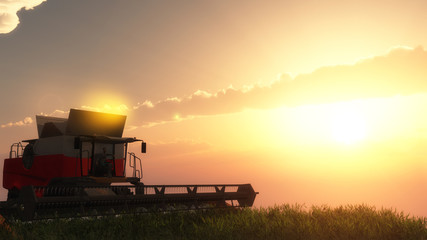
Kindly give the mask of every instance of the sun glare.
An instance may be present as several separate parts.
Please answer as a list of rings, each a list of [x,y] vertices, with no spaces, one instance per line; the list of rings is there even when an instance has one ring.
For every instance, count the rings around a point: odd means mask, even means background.
[[[83,109],[88,110],[101,112],[108,113],[124,115],[128,115],[129,109],[126,103],[127,102],[125,98],[113,93],[107,92],[96,92],[98,93],[93,93],[85,97],[83,97],[85,105],[81,106]]]
[[[340,143],[349,144],[355,143],[365,139],[366,135],[366,127],[365,120],[361,114],[355,111],[350,109],[345,109],[347,110],[336,112],[331,116],[330,129],[332,138],[336,141]]]
[[[273,134],[279,143],[283,144],[283,142],[294,143],[306,145],[323,145],[336,146],[336,144],[343,145],[350,145],[362,142],[372,137],[372,125],[379,121],[383,122],[384,119],[374,114],[384,107],[379,108],[375,102],[366,100],[354,101],[324,104],[314,105],[308,105],[291,108],[282,108],[274,110],[270,116],[272,124],[270,126],[274,129]]]

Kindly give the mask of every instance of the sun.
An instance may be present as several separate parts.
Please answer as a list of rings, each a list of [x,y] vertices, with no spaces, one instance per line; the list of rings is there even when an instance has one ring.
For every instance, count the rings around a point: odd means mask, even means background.
[[[91,94],[83,94],[82,98],[83,105],[79,107],[85,110],[95,111],[107,113],[117,114],[124,115],[128,115],[129,111],[128,102],[126,98],[120,95],[110,91],[99,91],[95,92],[91,92]]]
[[[331,135],[334,140],[339,143],[346,144],[353,144],[361,141],[366,138],[367,131],[366,126],[366,122],[363,115],[357,111],[350,109],[340,109],[339,111],[335,111],[331,116],[330,127]]]

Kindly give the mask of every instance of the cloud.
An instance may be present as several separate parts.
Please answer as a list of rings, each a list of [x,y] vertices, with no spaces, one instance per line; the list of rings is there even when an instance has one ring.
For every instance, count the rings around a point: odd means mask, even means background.
[[[147,100],[142,103],[139,103],[135,106],[133,108],[134,110],[137,109],[142,106],[143,108],[144,106],[150,108],[154,107],[153,103],[150,101]]]
[[[398,47],[390,50],[386,55],[373,57],[361,60],[351,65],[343,65],[323,67],[311,73],[292,77],[288,74],[282,74],[280,79],[267,86],[253,85],[237,89],[231,86],[213,93],[199,90],[188,96],[180,98],[170,98],[154,103],[147,101],[134,107],[132,114],[136,116],[131,124],[137,125],[150,126],[172,121],[177,121],[198,116],[202,116],[240,112],[245,109],[265,109],[283,106],[295,106],[307,104],[316,104],[366,98],[395,96],[396,95],[408,95],[427,91],[427,52],[421,47],[414,48]]]
[[[1,127],[1,128],[12,127],[17,127],[29,125],[33,122],[33,119],[30,117],[25,117],[27,118],[23,118],[25,119],[20,121],[14,122],[10,122],[6,124],[2,124]]]
[[[21,10],[21,9],[30,10],[37,6],[46,1],[47,0],[0,0],[0,34],[8,33],[14,30],[20,22],[18,17],[17,12]]]
[[[48,113],[43,113],[43,112],[38,115],[46,116],[55,117],[63,118],[67,118],[69,113],[69,111],[59,110],[57,109],[52,112],[47,114]]]

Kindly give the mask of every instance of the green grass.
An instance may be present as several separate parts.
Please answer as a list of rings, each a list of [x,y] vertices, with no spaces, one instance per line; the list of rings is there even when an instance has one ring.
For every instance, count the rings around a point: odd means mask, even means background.
[[[377,209],[364,205],[353,205],[331,208],[326,206],[314,207],[307,209],[298,205],[282,205],[269,208],[254,209],[222,210],[160,213],[84,219],[40,221],[30,223],[16,222],[8,223],[12,231],[0,226],[0,239],[144,239],[292,239],[390,239],[427,240],[427,218],[416,218],[388,209]]]

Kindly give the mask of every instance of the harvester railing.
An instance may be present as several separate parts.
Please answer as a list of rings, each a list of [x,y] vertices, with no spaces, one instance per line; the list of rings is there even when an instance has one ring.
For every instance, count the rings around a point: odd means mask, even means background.
[[[130,157],[129,160],[129,165],[133,170],[132,177],[142,178],[142,163],[140,158],[136,156],[136,154],[132,152],[130,152],[128,153]],[[139,165],[139,169],[138,167]]]
[[[22,157],[24,149],[24,148],[21,142],[16,143],[12,144],[10,149],[9,158],[17,158]]]

